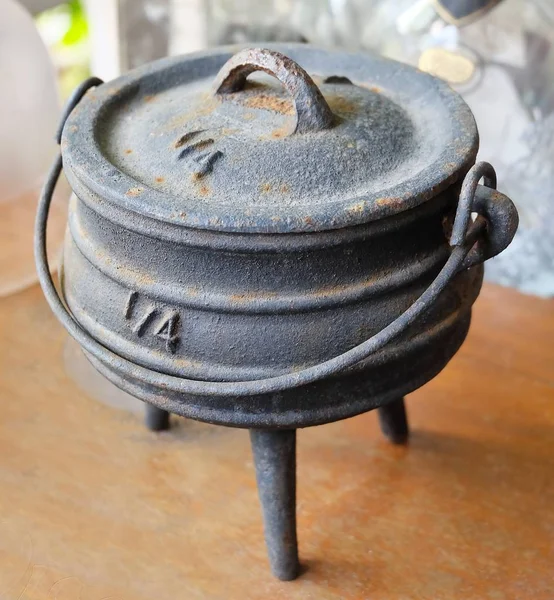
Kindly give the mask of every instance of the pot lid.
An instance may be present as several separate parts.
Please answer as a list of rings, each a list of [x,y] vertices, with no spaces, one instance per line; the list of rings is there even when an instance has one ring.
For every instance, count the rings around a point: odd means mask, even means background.
[[[411,67],[373,55],[324,50],[304,45],[286,44],[263,49],[222,48],[202,53],[157,61],[90,91],[65,123],[62,142],[64,165],[71,184],[80,198],[99,197],[133,212],[189,227],[244,232],[290,232],[326,230],[368,222],[407,210],[434,196],[462,176],[476,158],[478,138],[473,116],[461,97],[442,82]]]

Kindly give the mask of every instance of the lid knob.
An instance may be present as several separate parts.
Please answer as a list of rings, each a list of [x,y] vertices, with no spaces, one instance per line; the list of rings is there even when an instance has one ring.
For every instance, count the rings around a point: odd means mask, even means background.
[[[291,59],[279,52],[267,49],[258,48],[241,50],[224,64],[215,79],[214,88],[216,96],[221,96],[243,90],[247,77],[253,72],[262,71],[271,75],[280,81],[291,96],[295,107],[295,124],[290,133],[304,133],[320,131],[329,128],[333,122],[334,116],[319,89],[306,71]]]

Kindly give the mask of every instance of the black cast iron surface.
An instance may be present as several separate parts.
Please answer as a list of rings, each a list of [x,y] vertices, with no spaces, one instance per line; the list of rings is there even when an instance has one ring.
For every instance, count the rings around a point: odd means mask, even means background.
[[[237,49],[227,48],[158,61],[91,90],[67,119],[62,141],[66,174],[79,199],[113,222],[128,226],[129,213],[157,220],[182,235],[187,229],[249,233],[317,232],[348,227],[387,217],[420,205],[453,185],[474,162],[479,141],[473,116],[464,101],[443,82],[410,67],[375,56],[326,51],[304,45],[274,46],[291,58],[267,50],[245,51],[234,57]],[[286,86],[267,74],[272,67]],[[237,76],[254,70],[247,83]],[[219,73],[228,59],[233,61]]]
[[[254,429],[250,431],[252,450],[255,464],[257,485],[263,512],[264,528],[270,563],[274,575],[283,580],[292,580],[298,575],[299,567],[296,526],[296,431],[292,430],[262,431]]]
[[[409,435],[403,396],[428,381],[444,367],[465,339],[483,275],[482,263],[507,247],[517,229],[517,212],[508,198],[497,191],[494,169],[487,163],[474,164],[478,138],[470,111],[457,94],[433,78],[387,60],[292,45],[279,48],[301,61],[306,70],[275,49],[241,50],[224,49],[158,62],[105,85],[94,78],[75,91],[60,128],[62,155],[52,168],[39,205],[36,234],[38,276],[52,309],[98,370],[120,387],[153,405],[146,414],[148,427],[158,430],[168,427],[167,411],[212,423],[250,428],[271,565],[278,578],[292,579],[298,570],[294,501],[294,428],[336,420],[379,407],[383,431],[393,442],[402,443]],[[62,168],[62,163],[75,193],[70,206],[62,275],[63,302],[54,288],[46,260],[45,229],[51,195]],[[250,82],[246,77],[259,70],[276,77],[281,87],[266,79]]]

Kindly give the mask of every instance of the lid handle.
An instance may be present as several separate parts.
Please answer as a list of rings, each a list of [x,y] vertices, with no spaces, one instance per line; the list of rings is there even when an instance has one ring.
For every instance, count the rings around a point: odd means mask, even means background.
[[[260,48],[242,50],[236,54],[225,63],[216,77],[214,84],[215,96],[221,96],[243,90],[247,77],[253,72],[262,71],[277,78],[292,97],[296,114],[295,123],[291,133],[304,133],[320,131],[330,127],[335,117],[318,88],[307,72],[291,59],[277,51]]]

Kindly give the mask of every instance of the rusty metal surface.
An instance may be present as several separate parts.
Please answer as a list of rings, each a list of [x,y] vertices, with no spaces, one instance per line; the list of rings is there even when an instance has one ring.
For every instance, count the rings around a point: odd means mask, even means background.
[[[293,93],[265,72],[260,79],[255,72],[241,90],[214,95],[214,79],[237,48],[223,48],[189,56],[158,61],[90,91],[69,118],[64,129],[64,164],[69,182],[80,199],[124,227],[138,216],[151,218],[187,235],[188,228],[247,233],[283,233],[331,230],[381,219],[420,205],[454,184],[475,161],[478,138],[473,116],[464,101],[444,83],[411,67],[368,54],[360,55],[291,44],[270,46],[301,65],[301,71],[258,51],[254,59],[268,70],[275,69]],[[306,83],[306,71],[319,87],[318,100],[306,110],[313,87]],[[311,131],[289,135],[297,123],[296,111],[305,106],[300,123]],[[322,97],[335,117],[330,124],[328,110],[315,114]],[[292,96],[302,88],[298,103]],[[235,63],[226,68],[236,73]],[[307,124],[312,117],[317,127]]]
[[[292,98],[296,117],[290,133],[302,133],[315,132],[327,129],[332,125],[335,118],[324,97],[307,72],[289,58],[283,54],[265,49],[245,49],[234,56],[224,65],[216,77],[213,88],[216,94],[224,97],[244,90],[248,76],[257,71],[262,71],[275,77],[285,88]],[[271,107],[264,97],[265,103],[251,104],[249,106]],[[279,110],[280,106],[272,108]]]
[[[86,310],[73,306],[73,316],[66,312],[51,282],[44,256],[44,229],[51,193],[62,164],[59,160],[53,170],[42,200],[37,221],[37,259],[40,277],[49,301],[72,335],[94,356],[106,364],[97,366],[125,389],[166,409],[198,419],[241,426],[286,427],[308,425],[346,417],[382,404],[394,393],[396,397],[419,386],[439,371],[462,341],[469,323],[469,309],[480,287],[482,269],[464,269],[459,273],[465,258],[488,225],[481,216],[472,225],[463,245],[454,247],[447,261],[426,290],[416,300],[403,298],[408,307],[402,313],[393,294],[389,299],[380,298],[381,305],[399,313],[394,319],[388,311],[373,315],[388,320],[381,329],[367,340],[339,355],[306,368],[289,368],[284,374],[260,379],[231,382],[204,381],[169,375],[141,366],[136,356],[130,361],[108,349],[77,324],[86,318]],[[169,355],[180,345],[181,337],[174,329],[180,322],[172,313],[159,323],[158,310],[145,311],[130,329],[136,337],[134,347],[138,356],[141,350],[141,337],[157,322],[155,334]],[[265,344],[277,351],[278,315],[268,315],[267,338],[260,341],[257,329],[247,327],[256,323],[241,312],[240,323],[254,346],[262,350]],[[69,277],[64,277],[63,286],[70,305],[69,295],[94,284],[92,270],[81,283],[78,277],[82,270],[78,269]],[[302,335],[311,340],[319,329],[313,327],[304,331],[292,327],[283,338],[283,347],[294,348],[295,335]],[[131,289],[121,312],[125,321],[133,316],[139,294]],[[90,297],[88,308],[101,307],[96,313],[101,319],[107,312],[95,295]],[[347,324],[351,316],[343,302],[336,307],[337,315],[344,311],[343,323]],[[402,334],[407,337],[398,349],[389,343]],[[441,214],[440,224],[445,241],[444,227],[448,230],[448,215]],[[220,359],[235,346],[220,347]],[[106,301],[114,298],[104,284]],[[346,370],[341,380],[329,377]],[[217,315],[217,322],[224,325],[223,314]],[[212,346],[214,338],[205,341]],[[422,230],[424,239],[429,231]],[[71,261],[66,256],[66,268]],[[236,324],[236,335],[241,334]]]
[[[469,324],[470,308],[481,286],[482,269],[464,269],[461,264],[477,265],[509,243],[518,219],[510,200],[477,184],[484,174],[488,186],[496,185],[493,168],[483,163],[471,169],[464,183],[454,221],[459,184],[454,184],[431,201],[399,214],[367,224],[309,234],[235,234],[188,229],[127,212],[125,228],[113,206],[98,198],[94,205],[75,197],[70,210],[70,229],[65,250],[63,292],[73,316],[64,320],[99,369],[121,387],[165,410],[205,421],[245,427],[301,427],[343,418],[382,405],[413,390],[440,371],[462,342]],[[221,71],[221,82],[245,59],[243,52]],[[468,230],[470,213],[481,208],[488,220],[481,216]],[[487,227],[489,238],[472,247]],[[61,162],[53,169],[53,179],[60,172]],[[282,56],[269,53],[280,65]],[[294,133],[288,140],[307,134]]]
[[[168,411],[217,424],[250,428],[269,557],[275,576],[292,580],[299,571],[295,514],[295,429],[345,418],[378,407],[384,431],[394,442],[404,443],[408,432],[403,396],[427,382],[445,366],[468,334],[472,306],[481,288],[484,261],[508,246],[517,228],[517,212],[509,199],[496,190],[495,170],[487,163],[473,164],[478,140],[470,111],[456,94],[416,71],[374,58],[365,59],[291,46],[290,51],[331,69],[318,90],[308,73],[284,55],[268,50],[242,51],[222,67],[203,110],[196,109],[187,128],[168,107],[178,97],[157,101],[186,74],[194,81],[219,66],[228,49],[162,63],[106,85],[93,78],[78,88],[63,116],[60,156],[53,165],[40,200],[36,224],[35,250],[39,279],[51,308],[99,371],[124,390],[151,403],[146,422],[153,430],[168,427]],[[52,282],[46,254],[46,225],[52,194],[63,167],[76,194],[71,204],[61,280],[63,301]],[[234,129],[221,117],[244,114],[245,109],[264,113],[259,122],[265,132],[276,114],[280,127],[270,141],[249,125]],[[246,77],[257,69],[269,72],[284,84],[291,106],[264,84],[246,86]],[[384,74],[378,91],[370,80],[370,103],[358,80],[368,65]],[[264,168],[283,178],[279,200],[265,198]],[[435,114],[435,129],[426,130],[425,111]],[[159,191],[143,182],[155,172]],[[352,184],[364,198],[352,206]],[[206,126],[216,114],[217,135]],[[343,153],[349,134],[354,154]],[[147,112],[137,119],[136,102]],[[355,96],[365,99],[352,109]],[[224,151],[215,145],[225,138]]]

